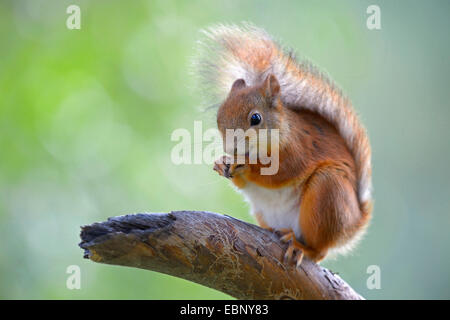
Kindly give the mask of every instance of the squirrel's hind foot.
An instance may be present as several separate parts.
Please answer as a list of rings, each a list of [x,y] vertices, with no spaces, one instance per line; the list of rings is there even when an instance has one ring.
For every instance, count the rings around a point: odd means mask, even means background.
[[[297,269],[301,264],[304,256],[304,248],[303,244],[296,239],[295,234],[291,229],[276,229],[276,233],[280,234],[280,240],[284,243],[288,243],[288,247],[285,253],[284,258],[288,263],[292,261],[296,262]]]

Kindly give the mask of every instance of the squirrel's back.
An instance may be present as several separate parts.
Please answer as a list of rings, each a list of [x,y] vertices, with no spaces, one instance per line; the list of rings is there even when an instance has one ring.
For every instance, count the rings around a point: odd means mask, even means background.
[[[269,34],[262,29],[246,23],[242,27],[234,25],[219,25],[203,31],[206,36],[205,40],[200,42],[201,51],[195,65],[205,92],[210,93],[215,102],[224,100],[236,79],[244,79],[248,85],[255,85],[262,82],[270,74],[274,74],[278,80],[281,88],[281,101],[288,107],[294,109],[305,109],[317,113],[335,126],[339,133],[345,141],[355,161],[356,167],[358,196],[362,211],[367,214],[371,209],[371,153],[370,146],[366,132],[353,109],[350,101],[331,80],[310,63],[306,61],[298,62],[291,51],[283,50]]]

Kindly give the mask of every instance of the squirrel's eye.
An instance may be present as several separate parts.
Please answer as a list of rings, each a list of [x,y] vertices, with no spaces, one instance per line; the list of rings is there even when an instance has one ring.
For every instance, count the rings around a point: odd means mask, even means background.
[[[262,119],[260,114],[258,113],[254,113],[251,117],[250,122],[252,126],[257,125],[261,122],[261,118]]]

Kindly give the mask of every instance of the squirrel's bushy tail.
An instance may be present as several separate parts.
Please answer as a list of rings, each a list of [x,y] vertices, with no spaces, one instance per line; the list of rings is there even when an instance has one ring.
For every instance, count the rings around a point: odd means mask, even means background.
[[[199,76],[203,91],[210,93],[216,103],[225,99],[234,81],[242,77],[248,85],[260,84],[269,74],[275,74],[281,86],[281,98],[285,105],[291,108],[302,108],[310,110],[319,114],[335,126],[345,141],[354,158],[357,167],[358,187],[358,194],[363,213],[371,211],[371,151],[367,135],[351,105],[350,101],[330,79],[309,62],[305,61],[298,62],[291,51],[283,50],[266,31],[245,22],[242,26],[230,25],[218,25],[203,31],[206,37],[200,44],[200,50],[198,58],[193,62]]]

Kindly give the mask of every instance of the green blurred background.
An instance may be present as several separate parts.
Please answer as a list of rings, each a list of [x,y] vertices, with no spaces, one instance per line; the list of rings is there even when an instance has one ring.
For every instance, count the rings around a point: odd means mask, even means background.
[[[365,239],[352,255],[322,263],[338,273],[368,299],[423,298],[450,298],[450,173],[449,122],[450,118],[449,59],[450,1],[229,1],[77,1],[1,0],[0,8],[0,298],[63,299],[202,299],[231,298],[224,294],[180,279],[148,271],[98,264],[82,259],[82,250],[78,247],[80,226],[121,214],[147,211],[162,212],[181,209],[209,210],[224,213],[249,221],[248,206],[236,192],[207,165],[174,165],[169,156],[174,143],[169,138],[176,127],[192,131],[194,119],[214,125],[214,112],[203,112],[199,95],[189,71],[200,29],[215,23],[249,21],[261,26],[330,73],[351,98],[369,132],[373,148],[375,206],[373,222]],[[366,9],[372,3],[381,7],[381,30],[366,29]],[[81,290],[67,290],[66,267],[77,264],[81,269]],[[81,7],[81,30],[68,30],[66,9],[72,3]],[[366,285],[368,265],[378,265],[381,270],[381,290],[369,290]]]

